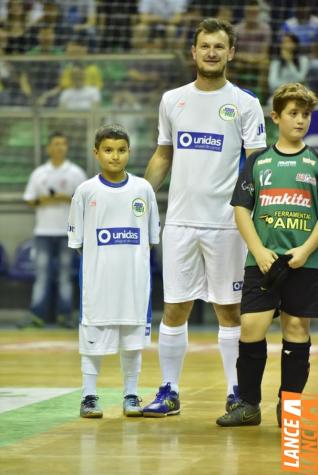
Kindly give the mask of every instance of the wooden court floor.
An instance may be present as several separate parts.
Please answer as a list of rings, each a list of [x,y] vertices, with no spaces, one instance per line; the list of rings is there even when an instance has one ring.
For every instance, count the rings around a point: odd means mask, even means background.
[[[215,418],[224,413],[225,386],[215,331],[190,331],[190,343],[181,383],[181,415],[161,419],[123,418],[121,410],[122,398],[118,356],[104,358],[99,384],[101,401],[104,411],[104,418],[95,420],[79,419],[79,409],[81,377],[80,373],[76,331],[46,330],[3,330],[0,336],[0,474],[21,475],[214,475],[272,475],[282,473],[280,469],[280,431],[276,424],[275,411],[280,368],[280,336],[275,330],[268,335],[269,355],[263,384],[262,423],[259,427],[221,428],[215,425]],[[145,404],[152,400],[160,380],[155,336],[153,347],[143,353],[143,369],[140,381],[140,393]],[[306,389],[307,394],[318,394],[318,333],[314,333],[312,340],[311,373]]]

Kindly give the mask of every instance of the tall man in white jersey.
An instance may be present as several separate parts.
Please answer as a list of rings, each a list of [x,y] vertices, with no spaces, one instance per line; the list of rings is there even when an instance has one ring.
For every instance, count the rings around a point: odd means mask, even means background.
[[[159,354],[163,380],[155,400],[143,409],[144,417],[161,417],[180,413],[179,382],[187,346],[187,322],[195,299],[201,299],[212,303],[219,322],[218,340],[227,382],[227,408],[237,395],[236,363],[240,330],[239,308],[246,250],[235,226],[230,200],[244,157],[249,155],[255,150],[266,146],[264,116],[258,99],[249,91],[241,90],[226,79],[226,65],[233,59],[235,38],[232,26],[226,22],[210,18],[201,22],[196,31],[192,51],[197,70],[197,76],[194,82],[167,92],[162,97],[159,113],[159,131],[158,146],[146,169],[145,177],[157,191],[171,169],[171,176],[166,220],[163,236],[164,313],[159,335]]]

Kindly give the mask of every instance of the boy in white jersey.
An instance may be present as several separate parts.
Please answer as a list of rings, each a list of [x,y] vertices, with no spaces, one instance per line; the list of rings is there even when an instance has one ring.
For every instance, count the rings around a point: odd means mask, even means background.
[[[80,413],[81,417],[102,417],[103,413],[98,403],[96,388],[96,382],[100,369],[102,356],[120,351],[122,372],[124,377],[124,394],[123,411],[126,416],[141,416],[142,412],[137,391],[138,378],[141,368],[141,351],[149,340],[151,320],[150,297],[150,245],[158,243],[160,230],[158,210],[153,189],[146,180],[127,173],[125,169],[129,158],[129,138],[127,132],[118,125],[100,127],[96,132],[94,153],[102,172],[79,186],[72,200],[69,221],[69,246],[82,251],[82,262],[80,279],[81,295],[81,313],[79,331],[79,346],[83,379],[83,389]]]
[[[145,176],[157,191],[171,168],[171,175],[167,214],[163,237],[164,314],[159,333],[159,351],[163,380],[156,399],[144,409],[144,417],[158,417],[180,413],[179,382],[187,346],[187,323],[195,298],[212,302],[219,322],[219,345],[227,381],[227,405],[234,400],[237,387],[236,364],[240,331],[239,306],[246,248],[235,226],[230,200],[239,172],[243,148],[248,156],[253,150],[266,147],[263,112],[258,99],[251,94],[238,88],[226,80],[225,72],[227,64],[234,57],[234,28],[227,22],[214,19],[205,19],[196,30],[192,52],[197,70],[197,77],[194,82],[165,93],[160,104],[158,146],[147,168]]]

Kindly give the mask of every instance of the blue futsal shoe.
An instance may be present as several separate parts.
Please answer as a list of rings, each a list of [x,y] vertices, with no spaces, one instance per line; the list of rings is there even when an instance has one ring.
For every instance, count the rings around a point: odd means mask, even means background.
[[[238,387],[239,386],[235,385],[233,387],[233,393],[228,395],[227,398],[225,408],[226,412],[229,412],[232,405],[238,402],[239,400],[239,394]]]
[[[163,417],[172,415],[176,415],[180,413],[180,403],[179,396],[177,392],[171,390],[170,382],[165,385],[160,386],[159,390],[156,396],[155,400],[148,405],[143,408],[143,417]]]

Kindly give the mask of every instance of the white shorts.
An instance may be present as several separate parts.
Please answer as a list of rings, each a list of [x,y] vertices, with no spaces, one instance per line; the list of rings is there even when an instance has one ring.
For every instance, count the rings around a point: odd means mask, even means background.
[[[83,355],[100,355],[115,354],[122,350],[128,351],[135,350],[139,350],[149,345],[150,339],[149,331],[146,330],[149,328],[142,325],[120,325],[98,326],[87,326],[80,324],[79,327],[79,353]]]
[[[199,228],[183,226],[166,225],[163,231],[162,243],[163,247],[163,265],[164,301],[168,303],[179,303],[198,299],[219,304],[230,304],[239,303],[241,299],[241,293],[247,249],[245,243],[236,229],[221,229]]]

